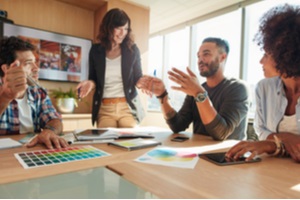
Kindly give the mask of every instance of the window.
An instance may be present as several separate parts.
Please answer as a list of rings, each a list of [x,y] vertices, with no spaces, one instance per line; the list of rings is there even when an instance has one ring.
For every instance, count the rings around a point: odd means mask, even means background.
[[[156,69],[156,76],[163,79],[171,101],[173,107],[178,110],[181,106],[185,96],[182,92],[175,91],[170,87],[175,85],[173,81],[169,81],[167,71],[171,70],[172,67],[175,67],[186,72],[186,68],[189,64],[189,26],[187,28],[174,32],[164,36],[164,42],[162,36],[158,36],[150,39],[149,52],[149,62],[148,73],[152,75]],[[160,104],[156,97],[148,98],[148,110],[155,111],[160,111]],[[164,57],[161,56],[164,55]]]
[[[167,71],[171,70],[174,67],[185,72],[186,72],[186,67],[188,67],[189,63],[189,27],[186,28],[172,33],[171,33],[165,36],[166,41],[165,42],[165,66],[163,70],[164,74],[164,82],[169,93],[169,97],[171,102],[174,109],[179,110],[181,107],[185,97],[185,93],[171,89],[171,86],[177,86],[174,82],[169,80],[168,77]]]
[[[150,39],[149,44],[149,59],[148,74],[150,75],[154,75],[154,70],[156,76],[161,78],[162,77],[163,59],[163,36],[157,36],[155,37]]]
[[[230,49],[224,72],[226,76],[231,77],[239,78],[240,66],[240,57],[241,35],[241,8],[239,10],[232,12],[201,22],[195,25],[196,32],[195,30],[197,48],[195,52],[191,55],[196,57],[199,48],[203,40],[208,37],[216,37],[224,39],[228,41]],[[198,73],[197,62],[197,58],[196,61],[193,65],[196,69],[194,71]],[[204,77],[200,78],[201,82],[205,81]]]
[[[186,67],[190,67],[192,70],[198,77],[201,82],[205,81],[204,77],[199,77],[199,73],[197,65],[197,53],[203,39],[207,37],[220,37],[226,39],[230,45],[230,52],[225,69],[225,74],[238,78],[239,76],[240,48],[241,16],[241,11],[239,10],[200,23],[192,27],[188,27],[171,33],[164,36],[157,36],[150,39],[149,52],[149,62],[148,73],[152,75],[155,68],[157,77],[162,78],[169,93],[170,100],[174,109],[179,110],[183,103],[185,97],[185,93],[171,89],[171,86],[177,85],[168,79],[167,71],[174,67],[186,72]],[[148,99],[148,110],[155,111],[160,111],[160,106],[159,101],[154,97]],[[194,39],[190,42],[190,36],[191,34]],[[158,65],[158,69],[154,67]],[[190,30],[193,32],[190,34]]]
[[[159,78],[162,78],[163,60],[163,36],[157,36],[152,38],[151,38],[149,42],[149,57],[148,74],[153,76],[153,75]],[[152,99],[151,97],[148,97],[148,106],[147,104],[148,110],[155,111],[159,111],[160,109],[160,105],[157,99],[153,95]]]
[[[242,78],[247,82],[251,92],[252,105],[250,109],[249,117],[254,118],[255,107],[254,90],[257,82],[264,78],[262,69],[259,61],[263,54],[257,45],[253,40],[259,25],[259,20],[264,13],[271,8],[277,5],[286,3],[295,4],[300,4],[300,0],[264,0],[237,9],[228,13],[220,15],[210,19],[202,21],[189,27],[161,36],[150,39],[150,46],[149,50],[150,58],[149,64],[150,74],[153,74],[154,69],[153,66],[161,66],[161,68],[157,68],[157,76],[162,78],[167,87],[171,101],[173,107],[177,110],[181,107],[185,96],[184,93],[170,89],[174,83],[168,79],[167,72],[172,67],[176,67],[184,71],[187,66],[190,66],[193,72],[197,74],[200,82],[204,82],[206,78],[200,77],[197,65],[197,53],[203,39],[207,37],[219,37],[227,40],[230,46],[230,50],[224,73],[228,77]],[[161,106],[156,98],[152,98],[149,102],[148,109],[154,108],[159,111]]]

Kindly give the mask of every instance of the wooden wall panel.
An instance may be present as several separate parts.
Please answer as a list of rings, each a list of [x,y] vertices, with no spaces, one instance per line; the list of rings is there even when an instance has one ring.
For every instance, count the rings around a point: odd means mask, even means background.
[[[0,0],[0,9],[8,11],[8,18],[14,21],[15,24],[17,24],[31,27],[50,31],[65,34],[89,39],[93,39],[94,25],[94,12],[90,10],[85,9],[58,1],[54,0]],[[49,89],[58,88],[60,87],[64,90],[69,90],[70,87],[75,88],[77,83],[56,82],[50,81],[40,81],[41,85],[49,90]],[[75,113],[89,113],[91,110],[91,101],[92,95],[90,95],[81,102],[80,101],[79,107],[75,109]]]
[[[107,8],[107,3],[101,7],[97,10],[96,11],[94,15],[94,23],[95,21],[94,28],[94,42],[100,42],[97,39],[97,37],[99,33],[99,27],[103,18],[106,13],[108,9]]]
[[[141,51],[144,72],[145,71],[147,64],[148,41],[149,29],[149,10],[145,8],[139,7],[120,0],[109,0],[96,9],[89,9],[91,6],[82,6],[86,4],[94,4],[96,0],[85,0],[77,1],[76,5],[71,5],[72,1],[68,0],[63,1],[59,0],[0,0],[0,9],[8,11],[8,18],[12,20],[17,24],[59,33],[90,39],[96,41],[95,39],[98,34],[98,27],[103,17],[107,10],[114,7],[118,7],[125,10],[131,19],[133,32],[135,40]],[[61,87],[63,90],[67,90],[71,87],[74,88],[78,85],[75,83],[71,83],[47,81],[40,81],[41,85],[49,90],[50,89]],[[75,109],[75,113],[91,113],[91,104],[92,94],[91,94],[80,102],[79,107]]]
[[[75,6],[54,0],[0,0],[0,8],[8,12],[8,18],[14,21],[15,24],[18,24],[46,30],[90,39],[93,39],[94,21],[94,15],[93,11],[85,9]]]

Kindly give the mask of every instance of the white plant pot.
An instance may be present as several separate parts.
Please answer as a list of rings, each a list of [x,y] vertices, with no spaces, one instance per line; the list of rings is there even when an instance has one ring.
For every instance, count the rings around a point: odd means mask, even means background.
[[[64,113],[72,113],[74,110],[74,104],[75,99],[73,98],[61,98],[57,99],[57,105],[59,112]]]

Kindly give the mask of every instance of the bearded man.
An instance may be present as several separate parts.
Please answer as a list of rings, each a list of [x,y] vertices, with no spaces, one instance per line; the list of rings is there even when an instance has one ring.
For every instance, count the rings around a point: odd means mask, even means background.
[[[211,136],[215,140],[235,139],[240,140],[246,139],[247,119],[247,115],[249,104],[248,89],[245,83],[240,80],[232,78],[226,78],[224,75],[224,69],[229,51],[229,43],[222,39],[209,37],[203,40],[201,45],[197,54],[198,58],[198,67],[201,76],[206,77],[206,82],[200,84],[195,74],[188,68],[186,73],[175,68],[168,72],[170,80],[174,81],[179,86],[172,86],[172,89],[184,92],[187,95],[181,108],[178,112],[171,106],[168,97],[168,93],[162,80],[155,77],[145,77],[141,88],[148,93],[155,94],[160,101],[162,112],[167,123],[173,132],[176,133],[183,131],[193,122],[193,133]]]

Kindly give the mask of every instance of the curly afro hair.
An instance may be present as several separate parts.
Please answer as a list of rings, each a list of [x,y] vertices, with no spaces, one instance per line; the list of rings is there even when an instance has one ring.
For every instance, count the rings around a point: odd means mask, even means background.
[[[280,74],[287,78],[296,77],[300,77],[300,6],[294,5],[285,4],[283,5],[277,6],[271,9],[264,14],[260,20],[260,24],[258,32],[255,36],[254,41],[256,41],[258,45],[271,55],[277,64],[276,67]]]
[[[34,51],[35,49],[35,47],[31,44],[28,42],[24,41],[21,39],[14,36],[10,36],[12,37],[6,37],[0,41],[0,66],[1,66],[4,64],[5,64],[9,65],[15,61],[16,57],[16,52],[19,51]],[[3,72],[1,67],[0,68],[0,76],[2,77],[4,76],[4,72]]]

